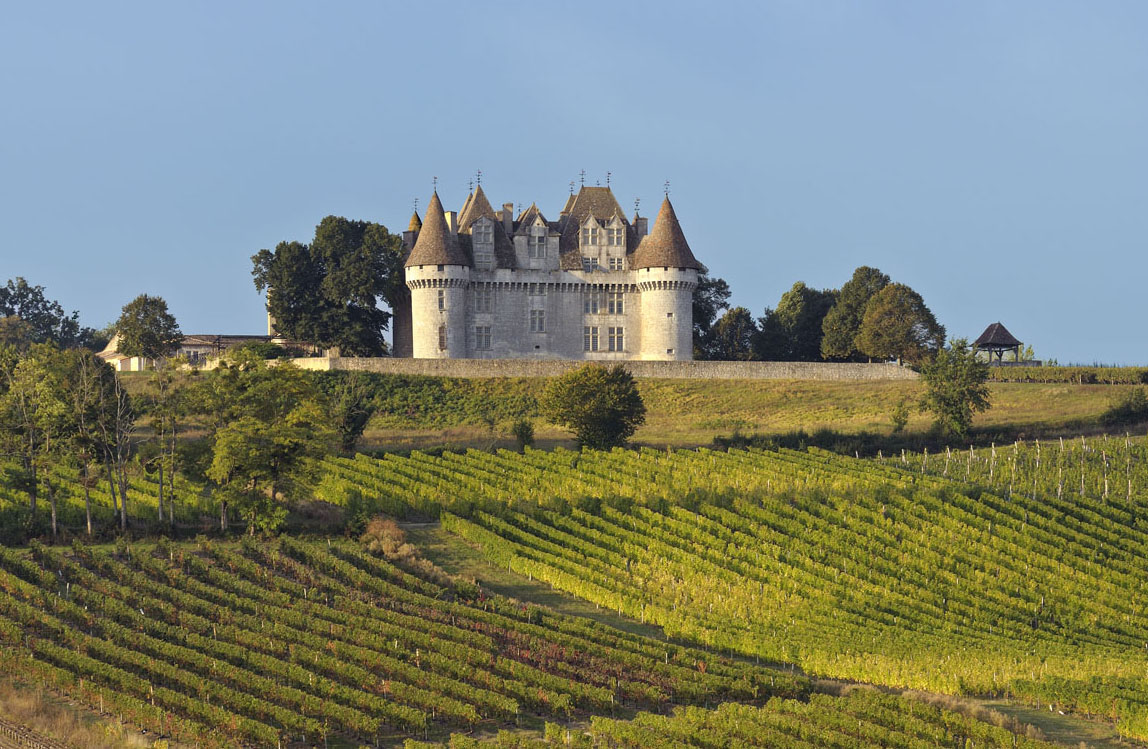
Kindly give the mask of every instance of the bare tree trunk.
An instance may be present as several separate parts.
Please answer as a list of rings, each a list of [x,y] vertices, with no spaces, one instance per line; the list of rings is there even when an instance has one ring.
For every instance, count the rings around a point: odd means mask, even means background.
[[[57,504],[53,485],[51,481],[50,474],[46,472],[45,479],[46,486],[49,498],[51,514],[51,524],[53,543],[57,540],[58,531],[57,522]]]
[[[90,464],[85,455],[83,459],[83,468],[82,481],[84,489],[85,499],[85,510],[87,535],[91,538],[92,532],[91,507],[90,488]]]
[[[116,488],[113,475],[110,454],[105,450],[105,460],[104,460],[109,490],[113,503],[113,519],[118,513],[118,505]]]
[[[24,466],[29,478],[29,483],[28,483],[30,499],[30,508],[33,518],[37,510],[38,488],[38,475],[35,460],[25,455],[24,462]]]
[[[164,482],[163,457],[161,452],[158,467],[158,497],[157,501],[158,519],[161,525],[163,520],[164,500]]]
[[[227,514],[227,505],[226,501],[220,500],[220,522],[221,532],[226,533],[228,525]]]
[[[128,485],[128,481],[126,473],[126,466],[121,464],[118,470],[119,476],[118,476],[120,491],[120,522],[122,531],[126,531],[127,525],[127,516],[126,509]]]

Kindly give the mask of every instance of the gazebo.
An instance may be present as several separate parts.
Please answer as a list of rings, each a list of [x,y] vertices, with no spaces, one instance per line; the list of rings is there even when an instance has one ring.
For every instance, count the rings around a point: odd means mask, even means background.
[[[1020,362],[1020,350],[1023,343],[1017,339],[998,321],[988,326],[978,339],[974,343],[974,350],[978,352],[987,352],[990,364],[995,360],[998,364],[1003,362],[1003,356],[1006,351],[1012,351],[1014,355],[1014,361]]]

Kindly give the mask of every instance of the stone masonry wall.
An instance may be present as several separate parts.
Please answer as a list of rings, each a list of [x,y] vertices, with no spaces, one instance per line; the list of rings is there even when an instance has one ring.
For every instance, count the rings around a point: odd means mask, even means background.
[[[661,379],[736,379],[757,380],[780,379],[831,381],[913,380],[919,377],[913,370],[893,364],[793,362],[646,361],[629,360],[621,362],[635,377]],[[357,370],[391,374],[437,376],[461,378],[524,377],[546,377],[558,375],[584,365],[583,361],[508,359],[414,359],[392,358],[303,358],[291,360],[298,367],[315,370]]]

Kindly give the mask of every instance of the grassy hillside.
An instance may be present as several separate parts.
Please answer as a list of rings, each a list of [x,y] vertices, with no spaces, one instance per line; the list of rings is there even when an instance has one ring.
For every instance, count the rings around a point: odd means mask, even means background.
[[[847,433],[868,432],[887,433],[891,427],[890,415],[900,400],[918,401],[923,387],[915,382],[866,382],[643,380],[637,382],[648,411],[646,423],[634,437],[636,443],[654,446],[688,446],[710,444],[716,436],[739,432],[783,433],[798,429],[809,431],[825,428]],[[413,390],[396,389],[380,399],[381,413],[372,420],[362,445],[367,449],[423,449],[442,446],[511,446],[504,424],[518,415],[538,418],[534,399],[546,381],[539,379],[447,380],[442,378],[407,378],[418,382]],[[988,431],[1030,435],[1097,428],[1099,415],[1133,386],[1129,385],[1085,385],[1066,383],[991,383],[993,409],[977,417],[974,427]],[[569,434],[538,421],[537,436],[540,446],[571,445]],[[913,414],[906,430],[911,434],[926,431],[931,421],[926,415]]]
[[[810,674],[955,693],[1010,696],[1117,719],[1126,734],[1148,738],[1147,620],[1148,530],[1145,524],[1148,450],[1141,439],[1117,450],[1079,453],[1064,462],[1085,458],[1085,494],[1057,494],[1029,481],[1023,460],[1008,473],[1026,490],[1007,492],[1002,484],[1007,456],[980,451],[977,463],[993,462],[994,484],[955,482],[955,463],[948,478],[921,473],[920,467],[789,451],[657,451],[488,453],[333,461],[323,489],[337,502],[341,491],[373,497],[387,511],[451,509],[443,525],[479,546],[493,563],[547,581],[556,587],[682,637],[723,651],[800,665]],[[1132,490],[1098,495],[1097,476],[1119,457]]]

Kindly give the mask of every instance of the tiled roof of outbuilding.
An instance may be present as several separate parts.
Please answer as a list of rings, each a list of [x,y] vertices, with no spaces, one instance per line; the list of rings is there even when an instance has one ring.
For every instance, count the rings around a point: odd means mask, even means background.
[[[974,342],[974,346],[979,347],[1012,347],[1022,345],[1022,342],[1018,340],[998,321],[988,326],[979,338]]]
[[[457,238],[447,226],[441,201],[435,191],[427,208],[427,215],[414,246],[404,265],[408,267],[422,265],[453,265],[472,266],[467,254],[461,249]]]
[[[692,253],[686,240],[668,196],[665,197],[652,231],[641,242],[631,257],[630,268],[664,267],[700,269],[700,265]]]

